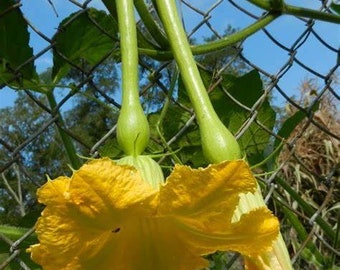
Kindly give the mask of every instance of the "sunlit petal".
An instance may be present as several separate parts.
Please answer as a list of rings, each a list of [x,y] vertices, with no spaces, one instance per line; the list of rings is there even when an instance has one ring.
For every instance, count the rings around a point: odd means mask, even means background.
[[[225,162],[210,166],[205,169],[194,169],[184,166],[177,166],[167,180],[166,184],[161,186],[159,191],[153,188],[141,178],[137,170],[130,166],[116,164],[109,159],[101,159],[88,162],[73,174],[71,178],[60,177],[53,181],[49,181],[38,191],[39,201],[47,205],[36,225],[36,230],[40,243],[29,248],[33,260],[50,270],[69,269],[113,269],[117,270],[153,269],[175,270],[198,269],[208,266],[208,261],[202,258],[203,255],[220,250],[234,250],[249,256],[268,249],[278,233],[278,222],[266,208],[260,208],[240,217],[238,221],[232,223],[232,217],[239,200],[239,193],[255,191],[256,183],[245,161]]]

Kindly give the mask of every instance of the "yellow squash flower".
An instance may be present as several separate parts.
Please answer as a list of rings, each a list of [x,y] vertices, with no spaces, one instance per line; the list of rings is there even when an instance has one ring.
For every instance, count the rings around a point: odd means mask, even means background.
[[[238,221],[232,222],[233,213],[238,203],[240,193],[254,192],[257,184],[246,163],[240,160],[211,165],[204,169],[192,169],[186,166],[176,166],[164,185],[157,190],[144,181],[136,169],[127,165],[119,165],[109,159],[105,158],[89,162],[73,173],[72,177],[60,177],[52,181],[50,180],[38,190],[38,200],[46,206],[36,225],[36,231],[40,243],[28,248],[33,260],[48,270],[98,269],[103,270],[193,270],[207,267],[209,263],[201,256],[218,251],[234,250],[248,256],[254,256],[270,249],[271,244],[278,236],[279,225],[277,220],[264,206],[241,216]]]

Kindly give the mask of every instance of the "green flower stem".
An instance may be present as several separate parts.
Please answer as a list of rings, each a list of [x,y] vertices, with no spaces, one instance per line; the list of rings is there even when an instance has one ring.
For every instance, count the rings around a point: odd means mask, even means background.
[[[260,30],[270,23],[276,19],[280,15],[277,13],[269,13],[252,24],[245,28],[221,39],[204,44],[191,46],[192,54],[197,55],[208,53],[223,49],[228,46],[232,45],[243,40],[248,37]],[[163,51],[147,48],[139,48],[140,55],[141,54],[147,55],[156,59],[165,60],[173,59],[173,55],[171,51]]]
[[[308,18],[320,20],[333,23],[340,23],[340,16],[338,15],[322,12],[316,10],[304,8],[302,7],[298,7],[286,4],[285,3],[284,1],[275,1],[252,0],[248,0],[248,1],[261,8],[270,11],[274,11],[272,10],[279,12],[283,14],[291,15]],[[278,6],[277,2],[281,3]]]
[[[157,23],[155,19],[150,13],[144,1],[145,0],[134,0],[134,3],[137,10],[144,24],[148,30],[152,37],[158,44],[159,46],[163,48],[167,48],[169,47],[169,43],[164,33]]]
[[[117,0],[116,4],[120,35],[120,45],[122,64],[122,104],[117,126],[117,136],[118,142],[123,149],[126,155],[133,156],[138,156],[144,151],[149,141],[150,134],[148,122],[139,100],[138,81],[139,83],[138,72],[138,59],[137,36],[134,12],[133,0]]]
[[[235,138],[219,119],[211,103],[190,48],[188,40],[177,12],[176,2],[172,0],[157,0],[157,5],[159,13],[169,40],[174,57],[178,65],[182,78],[195,112],[198,122],[200,130],[202,146],[205,157],[211,162],[217,162],[221,160],[232,160],[241,158],[239,146]]]
[[[68,134],[63,130],[64,125],[65,126],[61,113],[59,111],[55,113],[59,114],[58,115],[58,120],[59,125],[57,125],[57,128],[62,141],[64,146],[71,165],[73,169],[79,169],[81,165],[81,163],[76,153],[76,150],[72,141]],[[46,95],[50,106],[53,111],[57,106],[57,104],[53,94],[53,89],[48,90],[50,91],[46,91]]]
[[[158,49],[161,49],[157,46],[155,46],[155,45],[151,40],[144,36],[144,35],[138,27],[137,29],[137,35],[139,46],[148,50],[150,50],[153,52],[157,52]],[[115,1],[109,0],[102,0],[102,1],[108,10],[111,15],[113,19],[114,23],[118,24],[117,19],[117,11],[115,3]],[[141,10],[138,11],[141,12]]]

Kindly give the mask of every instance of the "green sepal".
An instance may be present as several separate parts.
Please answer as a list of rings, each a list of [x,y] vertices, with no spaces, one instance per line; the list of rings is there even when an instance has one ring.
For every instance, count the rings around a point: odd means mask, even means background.
[[[164,176],[161,168],[160,165],[149,156],[144,155],[141,155],[137,156],[127,156],[120,159],[116,161],[118,165],[119,164],[130,165],[134,167],[138,170],[141,175],[142,179],[150,184],[154,189],[159,190],[160,186],[165,183],[164,182]]]

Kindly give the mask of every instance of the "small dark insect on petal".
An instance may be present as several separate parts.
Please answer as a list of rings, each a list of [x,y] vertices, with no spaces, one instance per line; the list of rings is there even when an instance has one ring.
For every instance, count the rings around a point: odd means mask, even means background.
[[[118,233],[120,230],[119,226],[118,228],[117,228],[113,230],[112,229],[112,233]]]

